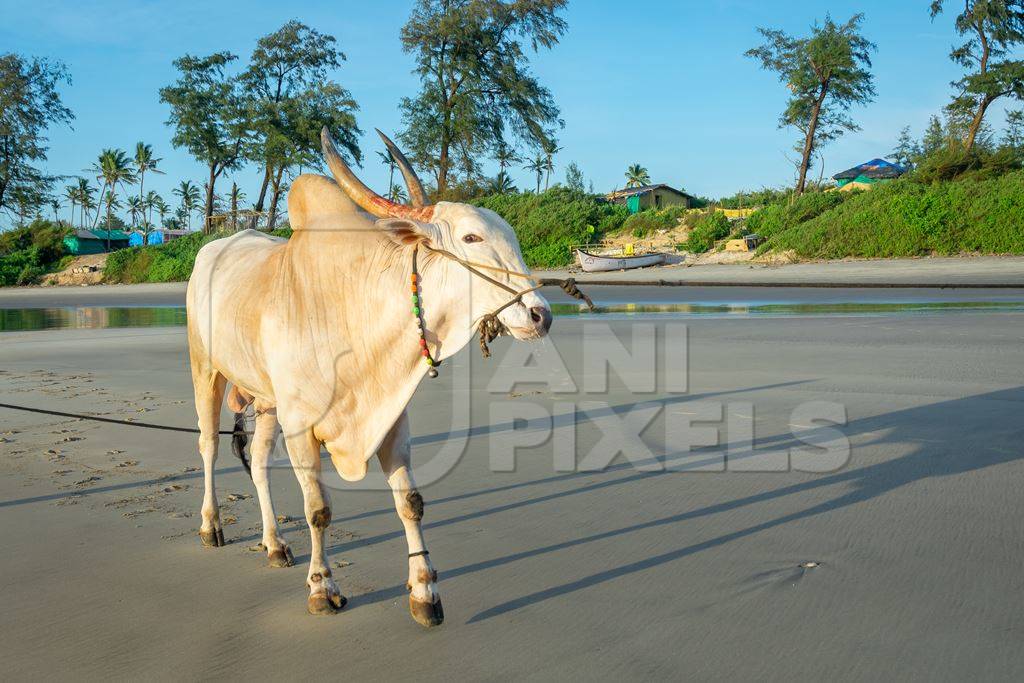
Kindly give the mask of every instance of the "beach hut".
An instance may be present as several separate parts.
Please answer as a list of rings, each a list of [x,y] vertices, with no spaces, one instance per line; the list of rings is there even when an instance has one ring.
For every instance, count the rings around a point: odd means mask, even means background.
[[[606,195],[607,201],[626,205],[630,212],[635,214],[642,210],[651,208],[658,209],[674,206],[682,206],[687,208],[691,206],[692,196],[664,184],[655,184],[615,191]]]
[[[130,236],[122,230],[111,230],[95,229],[91,230],[77,229],[64,237],[63,241],[69,253],[76,255],[96,254],[108,251],[108,243],[110,251],[128,247]]]
[[[877,158],[832,176],[840,189],[852,183],[856,183],[860,187],[868,187],[874,184],[896,178],[904,174],[906,170],[901,166],[885,160]]]
[[[129,246],[155,245],[162,244],[191,233],[186,230],[181,230],[158,228],[149,231],[148,235],[139,230],[133,231],[129,238]]]

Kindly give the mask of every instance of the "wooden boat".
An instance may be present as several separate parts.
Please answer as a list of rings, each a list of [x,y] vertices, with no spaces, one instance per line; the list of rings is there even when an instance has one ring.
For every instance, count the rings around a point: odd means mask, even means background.
[[[585,272],[600,272],[631,269],[663,264],[666,257],[661,253],[650,253],[627,256],[595,254],[581,249],[576,249],[577,257],[580,265]]]

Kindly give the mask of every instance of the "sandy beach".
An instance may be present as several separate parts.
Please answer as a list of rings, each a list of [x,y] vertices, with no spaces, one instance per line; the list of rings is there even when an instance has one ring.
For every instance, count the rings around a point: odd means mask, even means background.
[[[439,679],[668,678],[790,680],[797,675],[862,680],[1011,679],[1024,670],[1020,573],[1020,413],[1024,398],[1020,311],[956,311],[890,315],[696,316],[680,319],[689,329],[689,385],[686,392],[637,392],[629,369],[611,373],[607,392],[588,395],[580,342],[590,321],[559,317],[538,358],[563,360],[577,391],[544,383],[503,384],[513,344],[499,339],[489,362],[468,347],[440,380],[422,385],[411,406],[415,465],[426,464],[452,443],[467,442],[450,473],[424,487],[426,532],[448,618],[441,628],[427,631],[408,618],[405,591],[405,543],[388,493],[333,482],[330,559],[349,604],[341,614],[320,619],[306,615],[304,577],[309,545],[298,488],[287,467],[272,471],[275,502],[299,566],[272,570],[257,551],[259,515],[252,486],[224,443],[217,470],[228,547],[204,550],[196,535],[203,485],[192,435],[0,411],[0,507],[3,517],[0,599],[5,606],[0,654],[12,679],[48,677],[173,679],[314,676]],[[6,332],[0,335],[0,401],[172,425],[195,424],[182,328]],[[758,454],[801,445],[794,432],[807,427],[793,412],[809,402],[835,402],[845,408],[849,461],[831,472],[757,471]],[[641,435],[655,461],[621,455],[600,471],[558,471],[554,464],[558,437],[573,432],[581,461],[598,444],[604,429],[640,409],[657,412]],[[494,471],[490,461],[501,439],[520,428],[501,413],[509,404],[554,415],[557,403],[607,403],[605,408],[552,422],[554,438],[518,452],[514,471]],[[725,445],[682,452],[671,427],[712,407],[722,418],[708,422],[722,444],[733,443],[726,471],[692,471],[723,460]],[[636,322],[663,327],[670,319],[613,317],[596,322],[627,341]],[[148,306],[173,299],[175,285],[122,290]],[[465,368],[472,370],[467,390],[452,391]],[[740,439],[743,424],[753,425],[754,449]],[[462,404],[471,407],[466,423],[454,418]],[[65,290],[81,297],[110,288]]]

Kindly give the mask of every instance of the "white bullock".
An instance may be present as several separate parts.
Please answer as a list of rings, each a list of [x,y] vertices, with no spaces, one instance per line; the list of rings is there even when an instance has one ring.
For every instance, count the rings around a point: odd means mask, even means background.
[[[431,359],[444,360],[459,351],[473,336],[476,322],[516,298],[492,281],[476,277],[451,256],[491,267],[490,277],[519,292],[532,283],[512,273],[528,273],[512,228],[493,211],[454,202],[422,207],[423,189],[400,153],[385,139],[400,159],[415,207],[394,204],[367,189],[344,163],[325,128],[322,136],[325,158],[336,179],[306,174],[295,181],[287,200],[293,236],[287,241],[249,230],[209,244],[199,252],[187,292],[188,334],[205,481],[200,537],[206,546],[224,545],[214,481],[221,407],[230,384],[229,406],[238,414],[252,401],[256,416],[251,448],[251,472],[262,512],[263,540],[271,566],[291,566],[291,553],[277,526],[268,483],[267,461],[280,425],[290,459],[301,488],[313,545],[308,573],[308,609],[313,614],[332,613],[345,604],[325,557],[324,536],[332,518],[328,493],[321,481],[321,446],[325,447],[342,478],[354,482],[365,476],[369,460],[376,454],[388,479],[408,543],[408,581],[411,615],[423,625],[437,625],[444,619],[435,574],[421,531],[423,504],[411,474],[407,405],[428,369],[413,308],[412,258],[417,251],[423,336]],[[498,318],[517,340],[544,337],[551,323],[550,307],[532,290],[499,312]]]

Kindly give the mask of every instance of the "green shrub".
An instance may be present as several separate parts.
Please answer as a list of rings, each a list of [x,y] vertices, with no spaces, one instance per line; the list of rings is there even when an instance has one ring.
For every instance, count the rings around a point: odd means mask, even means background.
[[[66,228],[46,220],[37,220],[25,227],[0,233],[0,286],[35,284],[41,276],[58,269],[66,263],[66,248],[62,240],[67,233]]]
[[[639,239],[643,238],[658,230],[675,228],[687,213],[687,208],[683,206],[673,206],[661,210],[649,209],[629,216],[622,225],[622,230]]]
[[[944,182],[961,178],[978,180],[995,178],[1021,168],[1021,159],[1014,149],[1002,148],[995,151],[976,149],[969,152],[959,146],[952,146],[937,150],[923,159],[910,177],[917,182],[926,183]]]
[[[804,193],[792,202],[785,201],[769,204],[751,214],[746,220],[745,225],[749,233],[755,233],[767,239],[789,228],[811,219],[828,211],[839,205],[849,197],[849,193],[834,191],[830,192],[812,192]]]
[[[199,233],[193,233],[163,244],[128,248],[111,253],[108,257],[103,278],[108,282],[121,283],[160,282],[185,281],[190,276],[197,253],[208,242],[225,236],[224,232],[207,235]]]
[[[694,253],[702,253],[711,249],[715,242],[729,235],[731,226],[727,217],[722,212],[712,212],[708,214],[703,214],[696,222],[685,245],[687,250]]]
[[[963,253],[1024,253],[1024,171],[1018,171],[995,178],[963,177],[954,182],[938,182],[928,185],[909,179],[902,179],[876,185],[871,191],[854,193],[838,206],[810,220],[788,227],[774,235],[763,248],[777,250],[791,250],[804,258],[883,257],[905,257],[935,254],[948,255]]]
[[[600,201],[597,197],[561,186],[557,186],[539,195],[532,193],[493,195],[472,200],[472,204],[493,210],[505,219],[515,230],[526,262],[530,267],[551,268],[564,266],[571,263],[573,256],[569,245],[588,243],[620,228],[629,213],[624,207]]]

